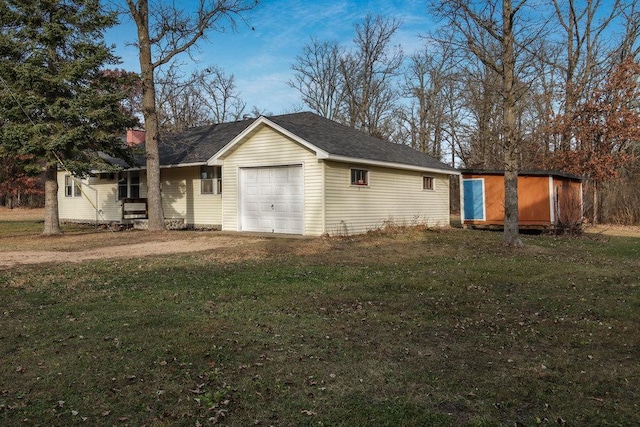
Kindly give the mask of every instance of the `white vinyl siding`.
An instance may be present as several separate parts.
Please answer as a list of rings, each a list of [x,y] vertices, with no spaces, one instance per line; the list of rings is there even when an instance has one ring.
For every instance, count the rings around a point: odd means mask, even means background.
[[[168,219],[182,218],[188,226],[221,226],[221,195],[211,194],[201,194],[200,166],[189,167],[167,168],[161,169],[162,183],[162,193],[164,216]]]
[[[223,230],[236,231],[240,229],[239,218],[239,179],[241,168],[287,166],[301,165],[304,178],[304,235],[319,235],[323,234],[322,197],[322,167],[315,154],[311,151],[281,134],[269,128],[262,128],[246,140],[242,142],[224,158],[223,175]]]
[[[80,197],[65,197],[65,191],[64,186],[66,173],[61,171],[57,175],[58,187],[59,185],[58,195],[59,217],[62,222],[82,222],[93,223],[118,222],[122,219],[121,203],[118,199],[118,191],[117,174],[113,175],[111,179],[101,179],[97,176],[83,179],[81,181],[82,188],[84,195]],[[146,197],[146,176],[144,172],[140,172],[140,179],[141,180],[140,189],[141,197]]]
[[[369,167],[325,161],[326,232],[332,235],[355,234],[382,227],[388,222],[398,225],[426,224],[430,226],[444,226],[449,224],[449,180],[447,175],[433,174],[434,180],[434,191],[423,191],[423,177],[425,173],[378,167]],[[354,168],[368,169],[368,186],[359,187],[351,185],[350,170]]]
[[[187,225],[207,227],[220,227],[222,223],[221,195],[200,194],[200,167],[185,167],[183,168],[161,168],[163,207],[165,218],[183,218]],[[118,200],[118,189],[117,174],[111,179],[100,179],[96,177],[82,180],[82,187],[87,197],[65,197],[64,186],[65,180],[63,172],[58,172],[59,189],[58,193],[59,211],[61,222],[120,222],[122,218],[121,201]],[[147,198],[145,171],[140,171],[140,198]],[[98,207],[100,214],[93,208],[92,203]]]

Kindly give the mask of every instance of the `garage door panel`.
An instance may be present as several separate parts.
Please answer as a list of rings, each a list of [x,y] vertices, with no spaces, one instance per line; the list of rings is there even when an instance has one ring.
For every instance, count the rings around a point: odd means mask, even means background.
[[[258,203],[252,202],[247,202],[245,205],[245,210],[246,208],[247,212],[252,212],[257,213],[258,211]]]
[[[302,203],[292,203],[289,205],[289,209],[290,213],[295,214],[302,214],[303,210],[303,206]]]
[[[258,221],[257,218],[248,218],[244,221],[246,222],[245,225],[247,228],[248,229],[254,229],[259,227]]]
[[[273,178],[275,182],[288,182],[289,180],[289,170],[284,168],[278,168],[273,171]]]
[[[259,193],[257,193],[261,196],[269,196],[273,195],[274,191],[274,189],[272,185],[268,185],[262,184],[259,187]]]
[[[243,180],[248,183],[251,182],[257,182],[258,174],[257,170],[253,169],[247,169],[243,171]]]
[[[277,202],[273,205],[273,209],[276,214],[285,214],[289,212],[288,205],[288,204],[280,202],[281,203],[277,203]]]
[[[304,208],[303,197],[304,192],[302,166],[289,166],[283,167],[247,168],[240,170],[240,228],[245,231],[273,232],[302,234],[304,230],[303,212]]]
[[[261,214],[266,214],[271,212],[272,210],[272,204],[269,202],[260,202],[259,205],[260,208],[259,209],[256,213]]]
[[[304,222],[300,219],[291,219],[289,223],[289,227],[292,229],[296,230],[300,230],[300,233],[302,233],[304,228],[303,223]]]
[[[270,182],[271,178],[270,178],[272,173],[270,169],[268,168],[258,168],[257,171],[257,175],[258,179],[262,182]]]

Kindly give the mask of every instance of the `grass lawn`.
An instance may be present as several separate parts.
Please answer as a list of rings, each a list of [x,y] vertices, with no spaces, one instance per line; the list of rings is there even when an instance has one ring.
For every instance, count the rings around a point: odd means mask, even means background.
[[[502,248],[500,233],[452,230],[399,232],[344,239],[266,239],[251,246],[154,257],[66,263],[74,252],[60,251],[60,263],[13,267],[0,272],[0,425],[264,425],[354,426],[449,425],[640,425],[640,238],[633,237],[585,236],[579,238],[523,236],[527,248],[514,251]],[[20,236],[29,236],[29,226],[0,222],[0,252],[4,235],[14,251]],[[52,240],[35,237],[41,230],[34,226],[31,238],[46,246]]]

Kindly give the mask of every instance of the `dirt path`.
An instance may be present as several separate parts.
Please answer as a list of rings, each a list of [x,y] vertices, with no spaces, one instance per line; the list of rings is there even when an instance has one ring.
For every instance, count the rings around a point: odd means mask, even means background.
[[[61,262],[80,262],[99,259],[130,259],[156,255],[209,251],[225,248],[247,247],[242,249],[244,255],[260,254],[263,249],[258,247],[257,243],[266,241],[267,237],[227,234],[216,232],[190,233],[186,232],[171,232],[159,235],[145,234],[130,234],[126,233],[112,233],[76,235],[68,235],[56,240],[36,240],[40,237],[30,236],[11,238],[12,244],[7,246],[18,249],[0,251],[0,270],[22,265]],[[10,209],[0,208],[0,220],[11,221],[23,220],[36,221],[43,218],[43,211],[38,209]],[[640,227],[605,225],[587,228],[585,232],[598,234],[635,237],[640,237]],[[299,250],[321,250],[322,245],[312,242]],[[41,248],[49,250],[32,250]]]
[[[234,238],[230,236],[215,236],[190,239],[164,241],[156,241],[123,245],[118,245],[71,252],[49,251],[32,251],[0,252],[0,269],[10,268],[19,265],[37,264],[58,262],[63,258],[65,262],[77,263],[89,260],[104,259],[127,259],[138,258],[155,255],[196,252],[247,245],[263,240],[259,238]]]

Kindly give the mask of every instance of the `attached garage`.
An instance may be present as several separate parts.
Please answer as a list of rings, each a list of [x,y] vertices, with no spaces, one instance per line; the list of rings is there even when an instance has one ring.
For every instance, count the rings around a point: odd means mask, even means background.
[[[303,169],[301,165],[286,165],[288,166],[240,168],[239,191],[240,201],[239,218],[240,230],[245,231],[296,234],[304,234],[304,190]]]

